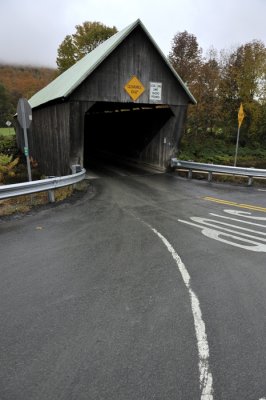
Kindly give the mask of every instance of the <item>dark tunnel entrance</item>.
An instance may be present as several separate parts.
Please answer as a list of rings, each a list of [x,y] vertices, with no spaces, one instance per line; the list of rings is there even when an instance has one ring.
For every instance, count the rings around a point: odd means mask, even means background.
[[[160,131],[167,121],[174,115],[169,106],[165,105],[156,105],[129,103],[123,103],[97,102],[85,113],[84,136],[84,167],[88,166],[91,159],[102,157],[103,155],[140,160],[141,155],[145,149],[156,135],[158,135]]]

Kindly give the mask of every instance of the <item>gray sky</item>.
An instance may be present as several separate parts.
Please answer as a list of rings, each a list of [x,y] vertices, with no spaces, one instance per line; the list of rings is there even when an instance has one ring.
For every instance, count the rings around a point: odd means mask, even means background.
[[[130,0],[6,0],[0,0],[0,62],[9,63],[37,65],[56,67],[57,48],[66,36],[75,32],[75,25],[81,24],[85,21],[98,21],[110,26],[115,25],[119,31],[131,23],[140,18],[163,52],[168,55],[171,45],[171,40],[177,32],[186,30],[196,36],[199,44],[206,51],[212,46],[218,50],[229,49],[234,46],[245,43],[254,39],[259,39],[266,43],[266,0]]]

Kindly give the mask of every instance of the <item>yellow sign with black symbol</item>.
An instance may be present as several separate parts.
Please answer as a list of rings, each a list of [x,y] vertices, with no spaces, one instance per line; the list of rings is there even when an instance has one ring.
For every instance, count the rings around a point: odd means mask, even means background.
[[[241,102],[240,107],[238,113],[238,123],[239,129],[241,125],[245,116],[245,113],[244,112],[242,103]]]
[[[134,101],[138,99],[145,90],[145,88],[138,78],[135,76],[133,76],[126,84],[124,87],[125,90],[133,100]]]

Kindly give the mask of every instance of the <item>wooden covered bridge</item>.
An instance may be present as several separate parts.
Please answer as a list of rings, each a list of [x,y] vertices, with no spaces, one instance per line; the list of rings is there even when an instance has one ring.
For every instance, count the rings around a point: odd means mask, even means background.
[[[69,173],[71,165],[80,164],[85,167],[89,159],[102,152],[163,168],[167,165],[170,157],[175,153],[184,125],[188,104],[195,103],[195,99],[156,44],[140,20],[133,23],[107,40],[36,94],[29,100],[33,113],[33,120],[28,134],[30,155],[39,162],[41,171],[47,175],[64,175]],[[18,131],[18,143],[23,148],[23,140]]]

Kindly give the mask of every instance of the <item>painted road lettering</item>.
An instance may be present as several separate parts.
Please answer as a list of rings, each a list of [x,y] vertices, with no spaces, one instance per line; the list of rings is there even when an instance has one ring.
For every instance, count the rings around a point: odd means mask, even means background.
[[[184,220],[178,219],[179,222],[200,229],[202,234],[207,237],[229,245],[244,249],[249,251],[262,252],[266,252],[266,225],[254,222],[257,221],[266,221],[266,217],[258,217],[253,215],[249,212],[240,211],[227,209],[223,211],[225,215],[210,213],[208,214],[216,219],[200,217],[190,217],[190,220]],[[242,227],[240,224],[246,225]],[[235,215],[239,218],[234,218]]]

